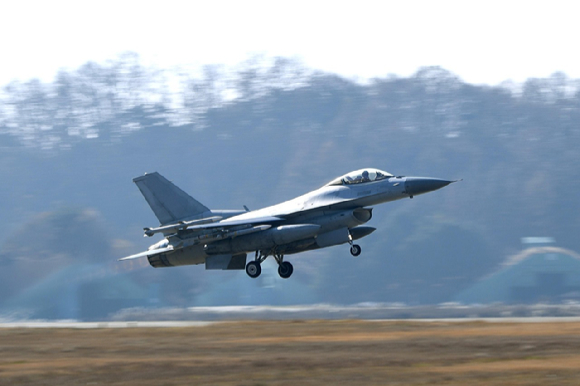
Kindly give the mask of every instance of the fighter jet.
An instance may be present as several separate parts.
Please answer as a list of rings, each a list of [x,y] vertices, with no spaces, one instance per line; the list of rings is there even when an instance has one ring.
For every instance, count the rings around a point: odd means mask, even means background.
[[[254,211],[244,210],[211,210],[193,198],[157,172],[147,174],[133,179],[161,224],[157,227],[144,228],[144,236],[149,237],[159,234],[163,235],[163,240],[150,246],[147,251],[120,259],[125,260],[146,257],[151,265],[156,268],[203,264],[207,270],[245,270],[248,276],[255,279],[261,275],[261,263],[271,255],[278,264],[278,275],[283,278],[289,278],[293,272],[293,265],[284,256],[349,243],[351,255],[356,256],[361,255],[361,247],[353,242],[374,232],[376,228],[364,226],[371,218],[374,205],[419,195],[440,189],[456,181],[433,178],[396,176],[378,169],[367,168],[351,172],[334,179],[320,188],[288,201]],[[247,253],[254,253],[254,258],[247,262]]]

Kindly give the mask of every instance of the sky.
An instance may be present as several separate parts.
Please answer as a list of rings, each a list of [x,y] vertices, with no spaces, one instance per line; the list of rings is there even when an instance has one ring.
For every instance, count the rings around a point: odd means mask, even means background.
[[[166,69],[190,68],[207,64],[222,64],[233,66],[255,55],[293,57],[309,67],[360,80],[390,75],[409,76],[422,66],[440,65],[469,83],[494,85],[506,80],[522,82],[531,77],[547,77],[559,70],[574,78],[580,78],[580,51],[578,47],[580,2],[555,0],[549,1],[445,1],[314,1],[179,1],[115,0],[87,1],[67,0],[33,1],[20,0],[0,2],[0,86],[15,80],[25,81],[32,78],[51,82],[59,69],[74,69],[89,61],[103,62],[114,59],[122,52],[131,51],[138,53],[144,64]]]

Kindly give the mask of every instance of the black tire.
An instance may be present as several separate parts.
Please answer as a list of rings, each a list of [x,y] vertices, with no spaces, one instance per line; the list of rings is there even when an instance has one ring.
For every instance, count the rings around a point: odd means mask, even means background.
[[[279,265],[278,270],[279,276],[285,279],[289,278],[292,275],[293,271],[293,267],[291,263],[287,262],[283,262]]]
[[[350,253],[355,257],[360,255],[362,251],[361,247],[359,245],[353,244],[350,249]]]
[[[247,275],[254,279],[260,276],[261,272],[261,266],[259,262],[255,261],[250,261],[246,266],[246,271]]]

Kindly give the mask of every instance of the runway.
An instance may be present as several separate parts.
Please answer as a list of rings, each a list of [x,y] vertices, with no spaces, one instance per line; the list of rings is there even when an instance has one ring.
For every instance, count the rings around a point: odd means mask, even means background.
[[[328,385],[443,384],[451,386],[479,385],[498,386],[511,385],[576,386],[580,384],[580,323],[568,318],[523,318],[523,323],[513,321],[521,318],[490,318],[448,319],[433,319],[374,321],[348,320],[292,320],[201,322],[192,321],[79,323],[71,321],[47,322],[5,322],[0,329],[0,362],[0,384],[37,385],[69,385],[90,384],[155,386],[160,385],[208,384],[217,385]]]
[[[78,329],[104,329],[108,328],[112,329],[127,328],[171,328],[194,327],[205,327],[215,323],[210,321],[140,321],[118,322],[88,322],[66,321],[16,321],[0,323],[0,328],[45,328]]]
[[[198,327],[205,327],[216,324],[237,323],[233,320],[223,321],[217,320],[215,321],[123,321],[101,322],[56,321],[20,321],[4,322],[0,323],[0,327],[5,329],[16,328],[47,329],[51,328],[56,329],[111,329],[134,328],[175,328]],[[388,322],[431,323],[470,323],[474,322],[495,323],[580,323],[580,317],[511,317],[507,318],[444,318],[404,319],[377,319],[365,320],[357,319],[358,322],[367,322],[371,323]]]

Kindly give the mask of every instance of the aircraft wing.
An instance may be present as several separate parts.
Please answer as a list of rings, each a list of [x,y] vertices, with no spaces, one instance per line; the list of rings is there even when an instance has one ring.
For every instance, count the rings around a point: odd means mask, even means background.
[[[341,199],[319,200],[306,205],[301,205],[297,208],[291,208],[293,207],[286,208],[280,213],[276,213],[276,215],[282,216],[286,219],[312,212],[317,211],[330,210],[353,209],[358,207],[362,207],[361,205],[354,203],[357,200],[354,198],[339,198]]]
[[[261,216],[250,218],[226,220],[218,222],[188,227],[187,230],[190,234],[184,237],[177,234],[167,237],[176,250],[177,249],[196,244],[203,243],[208,243],[262,231],[271,228],[273,223],[279,222],[285,220],[284,218],[271,216]]]
[[[258,232],[269,229],[271,223],[283,221],[283,218],[270,216],[260,217],[236,220],[225,220],[207,224],[188,226],[184,228],[190,231],[211,230],[215,230],[215,233],[196,237],[195,236],[181,241],[175,245],[170,245],[163,248],[152,249],[129,256],[119,259],[118,261],[130,260],[154,255],[173,251],[183,248],[189,245],[196,244],[202,242],[210,242],[218,240],[222,240],[251,233]],[[157,229],[146,228],[146,235],[152,231],[157,234]],[[174,225],[169,225],[159,229],[165,230]],[[180,224],[174,224],[176,229],[184,225]],[[249,226],[246,228],[239,229],[239,227],[245,225]]]
[[[243,225],[263,224],[267,224],[284,220],[283,218],[270,216],[250,218],[235,220],[226,219],[221,221],[221,217],[217,216],[212,217],[199,220],[195,220],[187,222],[181,222],[162,226],[155,228],[144,228],[144,235],[150,237],[157,233],[162,233],[166,235],[186,230],[192,231],[208,229],[225,228]]]

